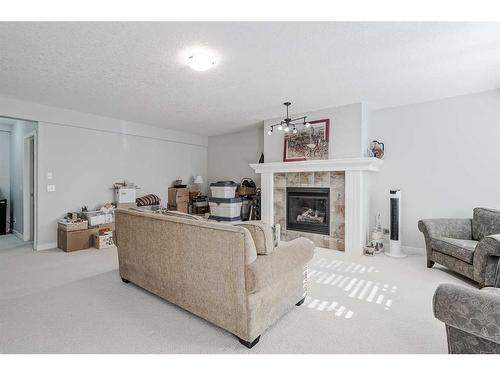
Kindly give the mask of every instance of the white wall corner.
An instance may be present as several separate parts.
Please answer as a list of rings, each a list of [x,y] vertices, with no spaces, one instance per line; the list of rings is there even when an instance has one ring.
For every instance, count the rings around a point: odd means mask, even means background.
[[[57,243],[53,242],[55,243],[49,243],[39,244],[35,246],[35,250],[38,251],[44,250],[53,249],[57,248]]]

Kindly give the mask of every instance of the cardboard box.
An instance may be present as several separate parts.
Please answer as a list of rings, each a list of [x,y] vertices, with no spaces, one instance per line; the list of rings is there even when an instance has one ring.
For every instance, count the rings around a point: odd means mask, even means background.
[[[115,223],[110,223],[108,224],[104,224],[93,227],[89,229],[90,233],[91,241],[92,244],[92,237],[100,232],[99,231],[99,230],[104,229],[108,229],[108,230],[113,232],[113,238],[116,244],[116,238]]]
[[[185,213],[189,213],[188,210],[189,203],[185,202],[186,203],[180,203],[176,205],[174,204],[168,204],[168,210],[178,211],[181,212]]]
[[[87,229],[86,230],[68,231],[58,228],[57,237],[57,247],[67,252],[68,252],[86,249],[90,248],[91,244],[91,230]]]
[[[93,244],[94,248],[98,249],[102,249],[107,248],[114,246],[113,233],[109,232],[106,232],[108,233],[102,235],[96,234],[93,235]]]
[[[115,223],[109,223],[96,226],[85,230],[71,231],[66,231],[58,227],[57,238],[58,248],[68,252],[86,249],[91,248],[93,244],[93,236],[98,234],[100,229],[107,229],[113,232],[113,242],[116,243]]]
[[[189,189],[187,188],[169,188],[168,191],[168,203],[171,204],[175,205],[181,203],[188,203],[189,201]]]

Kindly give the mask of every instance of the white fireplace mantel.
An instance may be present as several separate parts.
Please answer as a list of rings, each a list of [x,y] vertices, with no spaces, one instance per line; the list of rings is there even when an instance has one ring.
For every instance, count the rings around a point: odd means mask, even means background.
[[[368,235],[368,209],[369,205],[367,189],[365,181],[365,174],[371,172],[377,172],[383,164],[383,160],[375,158],[350,158],[344,159],[312,160],[308,161],[249,164],[257,173],[261,174],[261,219],[270,224],[274,224],[274,173],[308,172],[331,171],[345,171],[345,252],[353,254],[361,254]]]
[[[291,162],[280,162],[249,164],[257,173],[267,173],[290,172],[302,172],[325,171],[346,171],[350,170],[361,171],[378,171],[383,162],[383,160],[372,157],[368,157],[366,158],[329,159],[325,160],[314,160]]]

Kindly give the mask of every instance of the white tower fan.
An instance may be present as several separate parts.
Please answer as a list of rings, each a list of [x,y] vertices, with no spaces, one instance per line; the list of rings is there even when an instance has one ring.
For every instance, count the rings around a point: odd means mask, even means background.
[[[390,190],[390,237],[389,252],[385,252],[386,255],[397,258],[401,258],[406,257],[406,254],[402,253],[401,246],[401,236],[400,232],[401,224],[401,192],[398,188],[397,190]]]

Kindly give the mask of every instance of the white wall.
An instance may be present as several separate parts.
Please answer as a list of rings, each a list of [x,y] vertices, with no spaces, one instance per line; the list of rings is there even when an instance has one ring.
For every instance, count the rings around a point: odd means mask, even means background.
[[[10,133],[11,129],[9,125],[9,127],[1,127],[0,130],[0,186],[1,194],[7,201],[7,233],[10,229],[9,217],[10,217],[10,151]]]
[[[380,172],[373,175],[371,198],[371,224],[373,225],[375,215],[380,212],[384,226],[388,228],[389,218],[389,190],[395,188],[402,189],[402,245],[422,248],[424,244],[422,235],[417,228],[417,220],[424,218],[451,217],[471,217],[473,208],[479,206],[500,208],[500,90],[481,93],[457,97],[448,99],[381,110],[372,112],[369,127],[369,139],[381,139],[386,145],[385,162]]]
[[[248,177],[253,179],[259,187],[260,185],[260,175],[255,173],[249,164],[253,163],[257,163],[263,151],[263,137],[262,124],[241,132],[209,137],[208,142],[208,157],[207,166],[208,183],[223,180],[232,180],[236,182],[240,182],[242,178]]]
[[[137,195],[153,193],[159,195],[162,201],[166,201],[168,188],[179,175],[186,182],[192,182],[193,175],[200,174],[206,178],[206,163],[207,151],[206,147],[198,146],[128,135],[119,135],[93,130],[43,123],[39,124],[38,141],[39,159],[38,208],[40,213],[38,223],[39,244],[55,242],[56,220],[69,211],[78,209],[85,205],[92,208],[113,200],[112,183],[126,179],[137,183],[141,188]],[[47,192],[46,184],[56,184],[56,192]],[[47,172],[52,172],[53,180],[47,180]]]
[[[34,132],[35,126],[35,122],[19,120],[14,123],[11,130],[10,157],[10,214],[13,221],[12,230],[21,235],[24,234],[24,197],[23,193],[24,189],[23,183],[24,173],[24,136]]]
[[[329,158],[347,158],[360,157],[364,156],[364,149],[363,124],[362,120],[363,116],[363,106],[360,102],[354,104],[308,112],[301,114],[291,114],[293,118],[304,116],[308,116],[307,120],[311,121],[330,118],[330,133]],[[284,132],[275,131],[272,135],[268,135],[269,125],[279,122],[283,117],[266,120],[264,122],[264,150],[265,162],[283,162],[284,138]]]
[[[112,192],[110,188],[114,182],[127,179],[141,186],[140,194],[155,193],[166,200],[167,189],[175,178],[181,176],[186,182],[195,175],[200,174],[206,179],[207,137],[180,132],[109,118],[21,101],[5,97],[0,97],[0,115],[34,120],[38,121],[37,208],[37,248],[47,248],[55,245],[57,220],[70,210],[78,209],[83,205],[94,207],[103,203],[112,201]],[[48,183],[56,185],[56,192],[47,192]],[[53,180],[47,180],[47,172],[53,172]]]

